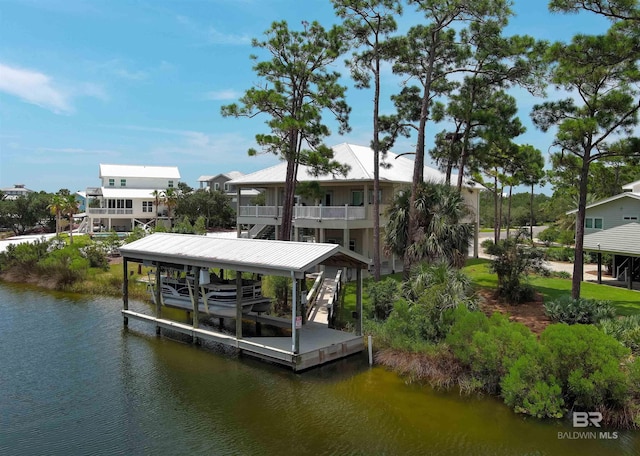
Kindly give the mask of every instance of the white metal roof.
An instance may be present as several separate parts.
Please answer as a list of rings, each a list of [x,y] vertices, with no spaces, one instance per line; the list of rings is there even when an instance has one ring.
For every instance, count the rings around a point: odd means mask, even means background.
[[[273,275],[288,276],[293,272],[298,278],[302,278],[305,272],[320,264],[361,268],[366,268],[370,260],[335,244],[279,241],[239,238],[233,239],[171,233],[155,233],[151,235],[119,248],[124,258],[205,267],[215,267]]]
[[[623,254],[634,256],[640,256],[640,224],[634,222],[590,234],[584,236],[584,250],[599,251],[603,253]]]
[[[100,178],[109,177],[131,177],[159,178],[174,179],[180,179],[180,174],[177,166],[150,166],[126,165],[100,164]]]
[[[636,181],[625,185],[621,188],[625,191],[640,192],[640,180]]]
[[[103,198],[124,198],[140,199],[142,198],[153,199],[156,198],[152,195],[153,189],[143,189],[125,188],[121,188],[101,187]]]
[[[299,166],[297,177],[298,181],[318,181],[322,182],[333,181],[373,181],[374,177],[373,162],[373,150],[369,147],[355,145],[346,143],[342,143],[333,147],[334,155],[334,160],[342,164],[349,165],[350,169],[346,176],[340,175],[327,175],[315,176],[310,172],[310,168],[305,166]],[[396,183],[412,183],[414,162],[404,157],[388,151],[383,161],[390,166],[380,168],[380,181],[384,181]],[[232,180],[228,183],[235,185],[252,185],[257,187],[268,184],[284,183],[286,179],[286,172],[287,162],[276,165]],[[446,176],[438,170],[424,166],[424,181],[444,182]],[[451,175],[451,183],[457,183],[457,175]]]

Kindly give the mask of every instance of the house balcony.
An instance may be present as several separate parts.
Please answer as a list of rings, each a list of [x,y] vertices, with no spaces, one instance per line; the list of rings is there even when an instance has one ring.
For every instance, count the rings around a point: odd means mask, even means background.
[[[103,216],[120,215],[133,215],[134,212],[133,209],[126,209],[118,208],[120,209],[97,208],[87,208],[86,212],[90,215],[99,215]]]
[[[293,211],[294,224],[298,227],[311,228],[367,228],[373,226],[373,205],[365,206],[320,206],[294,206]],[[282,218],[282,206],[240,206],[237,220],[238,224],[266,224],[279,225]],[[385,212],[387,205],[380,205],[380,214]]]

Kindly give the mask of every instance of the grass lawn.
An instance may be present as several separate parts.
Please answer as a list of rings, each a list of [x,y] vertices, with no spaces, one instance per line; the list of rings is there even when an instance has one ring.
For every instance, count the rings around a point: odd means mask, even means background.
[[[589,282],[583,282],[581,289],[581,296],[585,298],[611,301],[620,315],[640,314],[640,292],[607,285],[600,285]],[[544,297],[545,301],[554,299],[571,293],[571,279],[549,278],[536,276],[530,278],[530,282]],[[470,259],[462,270],[470,276],[477,287],[493,289],[497,288],[497,276],[488,271],[490,261],[485,259]]]

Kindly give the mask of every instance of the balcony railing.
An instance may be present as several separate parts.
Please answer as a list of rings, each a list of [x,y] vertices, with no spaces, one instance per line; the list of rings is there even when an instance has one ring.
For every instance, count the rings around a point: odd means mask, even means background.
[[[97,208],[88,208],[87,211],[88,214],[97,215],[133,215],[133,209],[117,209]]]
[[[295,206],[293,212],[294,219],[325,220],[365,220],[367,217],[367,212],[365,206],[352,206],[347,205],[343,206]],[[241,206],[239,209],[239,217],[246,217],[265,218],[269,217],[274,218],[282,216],[282,207],[268,206]]]

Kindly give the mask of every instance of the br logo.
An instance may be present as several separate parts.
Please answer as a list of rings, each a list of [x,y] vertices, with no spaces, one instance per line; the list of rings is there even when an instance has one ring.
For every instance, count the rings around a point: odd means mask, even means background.
[[[603,420],[601,412],[573,412],[573,427],[589,427],[587,426],[601,427],[599,423]]]

